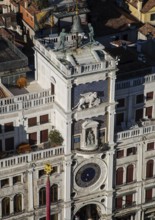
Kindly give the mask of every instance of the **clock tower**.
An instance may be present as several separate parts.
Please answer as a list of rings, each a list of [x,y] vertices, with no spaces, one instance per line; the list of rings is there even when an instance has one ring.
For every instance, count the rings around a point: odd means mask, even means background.
[[[76,49],[76,51],[71,55],[77,66],[78,71],[72,82],[71,98],[72,114],[72,153],[73,157],[72,168],[72,183],[71,198],[73,202],[72,207],[72,219],[78,219],[97,220],[95,219],[109,220],[112,218],[113,194],[113,166],[114,144],[113,138],[114,134],[114,120],[115,108],[114,93],[115,89],[116,67],[117,62],[104,50],[104,46],[100,44],[90,37],[92,26],[89,33],[90,42],[87,43]]]
[[[94,29],[90,23],[88,26],[88,33],[84,35],[80,26],[80,16],[76,14],[72,28],[69,34],[63,29],[59,36],[51,36],[43,40],[36,40],[35,49],[36,70],[35,77],[41,84],[43,88],[51,88],[51,93],[54,94],[54,103],[51,109],[51,117],[53,125],[62,135],[64,139],[63,146],[64,146],[63,177],[63,193],[61,194],[62,208],[62,218],[58,219],[69,220],[110,220],[112,216],[113,194],[113,166],[114,144],[113,138],[114,134],[114,125],[115,103],[114,98],[116,71],[117,61],[106,52],[104,46],[94,40]]]

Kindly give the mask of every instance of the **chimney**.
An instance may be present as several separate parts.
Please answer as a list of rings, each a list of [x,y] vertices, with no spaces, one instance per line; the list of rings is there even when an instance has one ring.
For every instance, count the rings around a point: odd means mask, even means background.
[[[24,2],[24,6],[26,10],[28,7],[28,0],[25,0]]]

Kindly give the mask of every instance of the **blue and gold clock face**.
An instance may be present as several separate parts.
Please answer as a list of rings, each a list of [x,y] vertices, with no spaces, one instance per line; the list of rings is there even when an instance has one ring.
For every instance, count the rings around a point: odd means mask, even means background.
[[[101,172],[99,165],[98,165],[95,163],[89,163],[85,165],[79,169],[76,175],[75,180],[78,186],[83,187],[88,187],[92,185],[99,179]]]

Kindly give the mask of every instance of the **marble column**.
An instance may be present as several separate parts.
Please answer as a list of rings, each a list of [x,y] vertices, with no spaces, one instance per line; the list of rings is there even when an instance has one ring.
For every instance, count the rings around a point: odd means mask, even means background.
[[[31,168],[28,172],[28,211],[33,211],[34,205],[34,201],[33,186],[33,171]]]
[[[64,163],[64,220],[71,220],[71,197],[70,199],[71,191],[71,164],[72,162],[70,157],[68,155],[68,159],[66,156]]]

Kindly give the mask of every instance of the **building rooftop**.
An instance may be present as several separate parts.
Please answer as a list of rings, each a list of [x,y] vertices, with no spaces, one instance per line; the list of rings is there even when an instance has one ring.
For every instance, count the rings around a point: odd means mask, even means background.
[[[155,27],[148,23],[145,24],[141,27],[140,27],[138,31],[143,34],[143,35],[147,37],[149,33],[150,34],[151,34],[152,37],[155,38]]]
[[[76,38],[75,34],[68,34],[66,38],[64,49],[62,47],[61,49],[60,37],[56,37],[52,36],[36,40],[35,46],[36,50],[38,50],[46,56],[50,57],[53,64],[54,65],[61,69],[62,73],[63,71],[65,75],[71,76],[79,74],[84,74],[84,73],[100,71],[106,70],[106,68],[115,68],[115,64],[110,62],[112,62],[112,58],[104,51],[104,46],[97,42],[89,43],[89,39],[83,40],[82,36],[80,35],[79,34],[79,39],[81,39],[77,48],[76,47]]]
[[[1,73],[7,71],[9,71],[15,69],[26,68],[28,65],[28,61],[27,57],[16,48],[11,42],[4,38],[0,37],[0,71]]]
[[[133,77],[138,77],[146,75],[150,73],[152,73],[152,67],[154,66],[154,62],[145,54],[137,51],[137,47],[136,45],[132,47],[126,45],[118,47],[105,49],[114,57],[118,56],[120,61],[118,63],[118,67],[117,78],[120,80],[129,79],[130,77],[135,78]]]
[[[149,11],[154,7],[155,7],[155,1],[153,0],[148,0],[144,1],[144,3],[142,5],[142,7],[141,12],[146,13]],[[135,8],[139,7],[136,5],[138,4],[138,0],[131,0],[133,1],[128,0],[126,1],[131,3],[130,4],[134,6]]]
[[[97,3],[95,0],[91,7],[90,5],[91,10],[90,14],[91,18],[91,22],[94,28],[96,37],[97,36],[103,36],[120,32],[127,30],[133,29],[134,28],[139,27],[140,24],[139,21],[129,14],[117,7],[116,6],[113,2],[114,1],[98,1]]]
[[[9,47],[7,42],[3,39],[0,39],[0,63],[6,62],[7,61],[16,60],[20,58],[18,54],[17,54]]]

